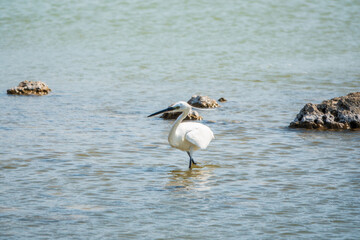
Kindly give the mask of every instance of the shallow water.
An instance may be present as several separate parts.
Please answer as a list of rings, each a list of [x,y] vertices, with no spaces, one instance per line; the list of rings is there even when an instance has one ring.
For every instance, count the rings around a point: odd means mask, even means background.
[[[60,3],[35,1],[1,1],[0,6],[0,106],[0,239],[314,239],[356,239],[360,234],[360,150],[360,131],[317,131],[295,130],[286,128],[306,102],[318,103],[323,100],[360,90],[360,16],[359,1],[211,1],[90,1],[68,1]],[[187,154],[169,147],[166,138],[172,122],[146,116],[180,100],[187,100],[194,94],[207,95],[214,98],[224,97],[230,100],[217,110],[201,112],[205,123],[213,130],[216,138],[205,151],[197,151],[194,158],[200,165],[189,171]],[[7,96],[5,90],[26,79],[44,81],[54,90],[50,95],[41,97]]]

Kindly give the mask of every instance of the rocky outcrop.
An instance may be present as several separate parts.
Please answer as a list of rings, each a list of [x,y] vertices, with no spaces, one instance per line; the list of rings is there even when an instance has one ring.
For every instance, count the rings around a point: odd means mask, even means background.
[[[220,107],[216,100],[212,99],[207,96],[205,96],[195,95],[191,97],[191,98],[187,103],[195,107],[202,108],[213,108]]]
[[[22,95],[44,95],[48,94],[51,90],[44,82],[38,81],[21,81],[18,86],[7,90],[7,94]]]
[[[309,103],[304,106],[296,117],[293,122],[291,122],[289,127],[296,128],[319,129],[351,129],[360,128],[360,92],[354,92],[356,93],[351,93],[345,96],[333,98],[333,99],[324,101],[320,104],[315,104]]]
[[[192,110],[184,120],[202,120],[203,118],[203,117],[199,115],[197,111]],[[169,112],[171,113],[164,113],[161,117],[161,118],[168,119],[177,119],[180,114],[182,113],[178,112],[174,112],[176,113]]]
[[[227,99],[226,99],[222,97],[218,99],[218,102],[227,102]]]
[[[215,108],[221,106],[216,102],[217,101],[206,96],[195,95],[191,97],[191,99],[186,102],[194,107],[203,108]],[[194,110],[191,110],[191,111],[185,119],[186,120],[202,120],[203,118],[204,117],[200,116],[198,112]],[[161,118],[166,119],[175,119],[182,113],[177,112],[173,113],[172,112],[170,113],[165,113],[161,115]]]

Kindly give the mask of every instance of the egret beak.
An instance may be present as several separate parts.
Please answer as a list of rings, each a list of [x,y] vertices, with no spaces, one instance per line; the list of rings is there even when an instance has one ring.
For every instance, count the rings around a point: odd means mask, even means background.
[[[151,117],[162,113],[167,112],[174,110],[176,109],[173,107],[169,107],[167,108],[162,110],[154,113],[148,116],[149,117]]]

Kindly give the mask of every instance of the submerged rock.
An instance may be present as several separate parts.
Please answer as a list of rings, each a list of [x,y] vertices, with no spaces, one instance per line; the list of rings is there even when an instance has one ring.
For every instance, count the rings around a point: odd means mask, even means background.
[[[349,129],[360,128],[360,92],[354,92],[356,93],[351,93],[345,96],[333,98],[333,99],[323,101],[321,104],[315,104],[309,103],[304,106],[296,117],[293,122],[291,122],[289,127],[296,128],[319,129]]]
[[[48,94],[51,90],[44,82],[38,81],[21,81],[18,86],[7,90],[7,94],[22,95],[44,95]]]
[[[194,107],[203,108],[213,108],[220,107],[220,105],[215,101],[217,100],[212,99],[207,96],[193,95],[191,98],[187,103]],[[184,120],[203,120],[203,117],[199,115],[198,111],[192,110],[191,111],[188,115]],[[165,113],[161,115],[161,118],[168,119],[175,119],[182,113],[178,112],[174,113],[170,112],[172,113]]]
[[[216,100],[212,99],[207,96],[194,95],[194,96],[190,97],[192,98],[188,101],[188,105],[189,104],[195,107],[202,108],[213,108],[220,107]]]
[[[187,116],[184,120],[202,120],[203,118],[203,117],[199,115],[197,111],[192,110]],[[177,119],[180,114],[182,113],[178,112],[174,112],[176,113],[171,112],[169,113],[164,113],[161,117],[161,118],[168,119]]]

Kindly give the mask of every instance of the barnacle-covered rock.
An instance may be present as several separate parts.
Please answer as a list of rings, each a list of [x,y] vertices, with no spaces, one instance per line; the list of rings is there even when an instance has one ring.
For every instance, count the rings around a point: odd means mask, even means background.
[[[345,96],[339,97],[324,101],[320,104],[315,104],[309,103],[304,106],[296,117],[293,122],[291,122],[289,127],[296,128],[319,129],[349,129],[360,128],[360,92],[354,92],[356,93],[351,93]]]
[[[199,115],[197,111],[191,110],[191,111],[188,115],[184,120],[201,120],[203,119],[202,116]],[[161,118],[168,119],[177,119],[178,117],[181,113],[182,112],[168,112],[170,113],[165,113],[161,115]]]
[[[7,94],[22,95],[44,95],[48,94],[51,90],[44,82],[38,81],[21,81],[18,86],[7,90]]]
[[[195,95],[191,97],[191,99],[186,102],[192,106],[200,108],[215,108],[220,107],[216,100],[212,99],[207,96],[206,96]]]

